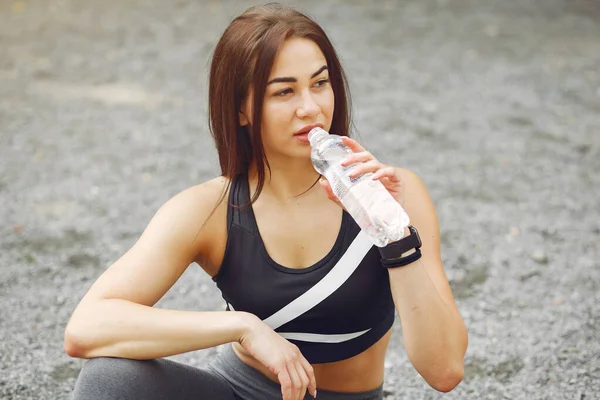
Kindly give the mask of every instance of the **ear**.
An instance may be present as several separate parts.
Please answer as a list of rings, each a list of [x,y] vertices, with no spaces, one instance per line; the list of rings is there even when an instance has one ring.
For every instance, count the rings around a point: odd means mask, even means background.
[[[240,109],[238,115],[240,126],[244,127],[250,125],[251,125],[252,111],[252,104],[250,99],[254,98],[253,97],[253,93],[251,89],[249,89],[248,92],[242,101],[240,105]]]
[[[238,115],[240,123],[240,126],[247,126],[249,123],[248,119],[243,111],[240,110]]]

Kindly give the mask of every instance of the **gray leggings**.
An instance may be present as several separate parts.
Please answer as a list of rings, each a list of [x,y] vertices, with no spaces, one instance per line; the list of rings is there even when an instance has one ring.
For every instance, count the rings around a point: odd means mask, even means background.
[[[165,359],[149,360],[144,361],[118,358],[95,358],[86,362],[77,380],[73,396],[74,400],[122,399],[149,400],[169,399],[176,400],[260,400],[281,399],[280,385],[267,378],[258,371],[242,362],[228,344],[212,363],[202,369]],[[358,393],[338,393],[319,389],[317,398],[321,400],[383,400],[383,391],[381,387],[370,391]],[[308,393],[304,399],[308,400],[313,399]]]

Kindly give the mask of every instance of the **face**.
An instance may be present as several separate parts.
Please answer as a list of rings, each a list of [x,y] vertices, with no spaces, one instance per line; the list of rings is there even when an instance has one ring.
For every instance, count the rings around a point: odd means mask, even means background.
[[[267,157],[279,156],[290,157],[306,157],[310,155],[310,147],[306,134],[315,126],[319,126],[328,131],[331,125],[334,109],[334,94],[329,81],[329,74],[325,58],[319,47],[311,40],[300,38],[292,38],[285,41],[275,59],[265,92],[262,115],[262,140]],[[250,93],[240,114],[240,121],[242,125],[250,124],[252,92]]]

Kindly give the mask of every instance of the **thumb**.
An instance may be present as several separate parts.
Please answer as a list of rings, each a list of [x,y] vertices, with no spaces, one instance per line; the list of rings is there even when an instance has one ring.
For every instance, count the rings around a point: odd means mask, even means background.
[[[332,194],[333,196],[333,190],[332,192],[331,186],[326,178],[321,178],[320,177],[319,182],[322,187],[326,192],[329,198],[330,196],[330,199]]]
[[[322,177],[319,181],[319,182],[325,191],[329,199],[334,202],[341,207],[345,209],[335,194],[334,194],[330,184],[327,179],[323,178]]]

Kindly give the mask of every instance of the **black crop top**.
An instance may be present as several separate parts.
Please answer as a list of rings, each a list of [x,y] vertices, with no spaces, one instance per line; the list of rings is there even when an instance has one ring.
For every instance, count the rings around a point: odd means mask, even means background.
[[[395,312],[387,270],[380,265],[380,254],[348,213],[344,211],[340,230],[334,246],[325,257],[313,265],[302,269],[289,268],[276,263],[268,254],[260,236],[252,207],[234,207],[248,204],[250,199],[247,175],[238,175],[231,183],[227,215],[228,235],[224,257],[219,273],[213,278],[221,292],[229,310],[245,311],[256,315],[282,336],[298,346],[305,358],[311,363],[324,363],[347,359],[364,351],[378,341],[392,327]]]

